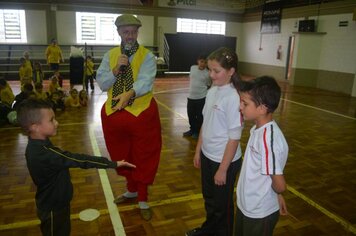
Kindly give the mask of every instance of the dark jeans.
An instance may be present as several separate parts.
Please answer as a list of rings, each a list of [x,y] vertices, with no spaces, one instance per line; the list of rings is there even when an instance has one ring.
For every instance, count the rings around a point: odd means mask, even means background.
[[[88,91],[88,84],[90,81],[90,86],[91,90],[94,90],[94,80],[93,82],[94,78],[93,77],[95,76],[91,75],[87,75],[85,78],[85,83],[86,91]]]
[[[188,98],[187,107],[188,119],[189,117],[190,130],[191,130],[193,134],[199,134],[200,130],[201,127],[203,122],[203,118],[202,111],[205,104],[205,98],[199,99],[192,99]]]
[[[69,206],[57,211],[50,211],[52,212],[37,210],[37,215],[41,222],[40,228],[43,236],[69,236],[70,234],[71,229],[70,214],[70,206]]]
[[[250,218],[244,215],[243,214],[237,206],[236,220],[235,231],[235,236],[271,236],[273,235],[273,231],[278,221],[279,217],[279,210],[263,218]]]
[[[241,159],[231,163],[227,171],[226,178],[226,184],[222,186],[215,185],[214,177],[221,163],[219,163],[212,161],[206,157],[201,152],[201,172],[202,190],[205,203],[206,219],[202,226],[203,231],[216,236],[230,236],[233,234],[234,214],[234,203],[233,198],[235,182],[237,174],[241,167]]]
[[[59,63],[50,63],[50,69],[54,72],[59,70]]]

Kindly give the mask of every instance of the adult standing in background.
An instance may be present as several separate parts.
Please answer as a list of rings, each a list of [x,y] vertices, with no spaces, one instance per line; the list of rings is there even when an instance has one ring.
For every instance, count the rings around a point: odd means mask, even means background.
[[[106,145],[112,160],[123,159],[137,166],[135,170],[127,168],[117,169],[117,173],[125,177],[127,181],[127,191],[123,194],[117,197],[114,202],[118,204],[137,197],[142,218],[149,220],[152,216],[152,212],[147,202],[148,198],[148,186],[153,183],[158,167],[162,142],[161,139],[161,130],[158,107],[152,93],[153,85],[156,73],[156,64],[154,54],[137,42],[138,32],[141,22],[135,16],[125,14],[118,17],[115,22],[119,36],[121,37],[121,45],[112,49],[105,54],[101,63],[97,71],[96,79],[99,86],[103,91],[107,91],[108,98],[102,108],[101,114],[103,131]]]
[[[57,40],[52,38],[51,43],[47,48],[45,54],[46,52],[47,63],[50,67],[50,68],[53,72],[59,70],[59,66],[60,62],[64,62],[63,55],[62,57],[62,52],[60,48],[57,43]]]

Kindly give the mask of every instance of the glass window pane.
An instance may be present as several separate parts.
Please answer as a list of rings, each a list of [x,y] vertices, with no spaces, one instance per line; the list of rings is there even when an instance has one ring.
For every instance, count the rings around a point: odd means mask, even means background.
[[[120,39],[118,36],[114,23],[118,15],[118,14],[93,13],[81,12],[76,12],[77,39],[77,43],[81,43],[102,44],[115,44],[120,43]]]
[[[221,21],[210,21],[198,19],[178,18],[177,21],[177,32],[184,32],[197,33],[214,34],[218,34],[225,35],[225,22]]]
[[[1,9],[0,12],[0,42],[17,42],[26,43],[27,41],[26,29],[25,12],[24,10],[11,10]]]

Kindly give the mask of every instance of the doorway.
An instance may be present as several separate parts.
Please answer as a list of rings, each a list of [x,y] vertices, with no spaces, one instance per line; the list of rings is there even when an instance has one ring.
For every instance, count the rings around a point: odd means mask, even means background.
[[[285,75],[285,79],[288,80],[290,79],[290,77],[292,69],[293,58],[294,48],[295,41],[295,37],[294,35],[289,37],[288,46],[287,55]]]

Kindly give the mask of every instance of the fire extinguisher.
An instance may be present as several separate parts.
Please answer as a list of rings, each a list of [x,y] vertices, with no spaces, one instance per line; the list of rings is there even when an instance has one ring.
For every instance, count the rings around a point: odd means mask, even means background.
[[[277,51],[277,60],[281,60],[282,56],[282,45],[279,45]]]

